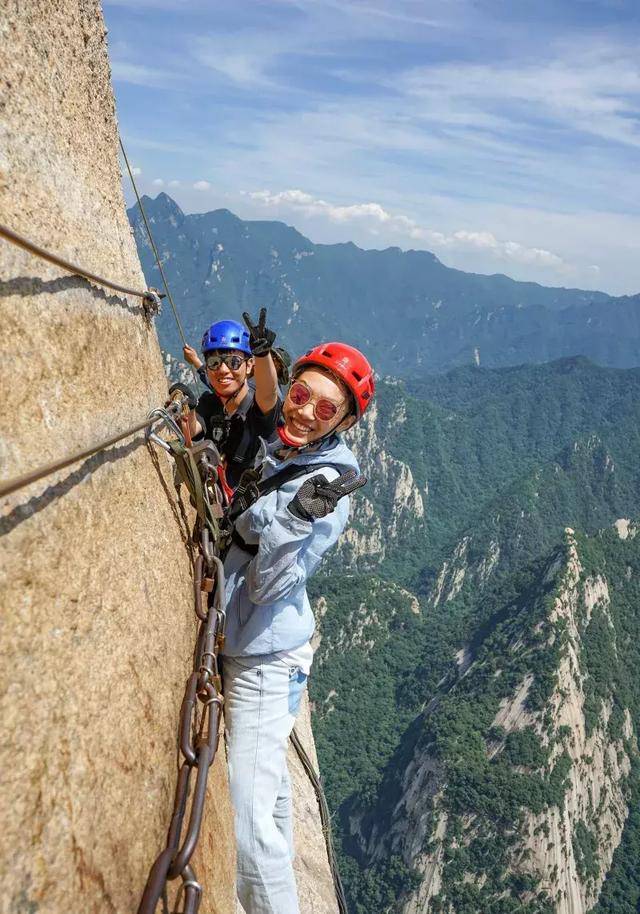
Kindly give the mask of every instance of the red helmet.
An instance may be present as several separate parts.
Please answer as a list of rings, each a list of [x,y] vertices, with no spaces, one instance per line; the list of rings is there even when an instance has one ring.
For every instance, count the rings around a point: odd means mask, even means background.
[[[297,375],[305,366],[316,365],[327,369],[344,383],[352,394],[354,399],[358,420],[362,415],[374,395],[375,387],[373,371],[368,361],[360,351],[346,344],[338,342],[330,342],[316,346],[308,351],[296,361],[293,367],[293,376]]]

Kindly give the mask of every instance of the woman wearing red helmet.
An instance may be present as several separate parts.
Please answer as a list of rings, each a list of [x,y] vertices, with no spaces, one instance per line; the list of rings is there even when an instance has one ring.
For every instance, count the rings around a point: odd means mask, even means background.
[[[349,495],[364,483],[355,458],[340,435],[361,418],[374,393],[373,371],[360,351],[343,343],[326,343],[309,350],[293,367],[291,385],[284,401],[278,439],[264,447],[259,479],[242,480],[230,512],[234,522],[233,543],[225,559],[227,620],[223,665],[230,786],[234,806],[238,855],[237,890],[246,914],[297,914],[298,904],[292,862],[291,796],[286,761],[287,744],[314,656],[310,644],[315,624],[305,585],[326,551],[335,543],[348,521]]]

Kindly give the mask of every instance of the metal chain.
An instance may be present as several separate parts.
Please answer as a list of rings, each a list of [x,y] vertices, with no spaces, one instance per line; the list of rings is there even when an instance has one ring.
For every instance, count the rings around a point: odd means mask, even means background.
[[[151,868],[137,914],[154,914],[158,903],[162,899],[164,913],[168,914],[167,883],[179,876],[181,880],[172,914],[197,914],[202,896],[202,888],[190,863],[198,842],[203,816],[209,770],[216,754],[223,701],[218,655],[223,648],[226,617],[224,571],[219,555],[219,530],[217,522],[223,511],[223,496],[216,473],[221,458],[212,442],[201,442],[189,448],[182,437],[170,442],[179,478],[187,485],[197,516],[192,538],[198,549],[194,564],[194,611],[200,621],[192,671],[188,678],[181,707],[178,732],[179,766],[173,809],[165,846]],[[195,770],[195,783],[187,825],[184,829],[191,782]],[[198,723],[198,709],[202,715]]]

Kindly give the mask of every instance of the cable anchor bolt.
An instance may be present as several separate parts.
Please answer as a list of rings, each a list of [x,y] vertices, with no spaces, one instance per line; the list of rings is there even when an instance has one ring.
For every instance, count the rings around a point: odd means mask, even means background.
[[[150,288],[144,293],[143,300],[143,306],[146,318],[150,318],[159,314],[161,310],[161,300],[167,296],[165,294],[154,288]]]

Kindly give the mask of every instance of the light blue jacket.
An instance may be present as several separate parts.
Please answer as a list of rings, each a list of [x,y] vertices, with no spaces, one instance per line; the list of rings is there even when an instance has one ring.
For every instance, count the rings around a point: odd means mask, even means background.
[[[342,498],[333,512],[312,522],[297,518],[287,510],[287,506],[305,480],[321,472],[330,481],[351,468],[359,470],[355,457],[339,437],[333,436],[314,453],[303,453],[284,463],[273,454],[283,446],[278,442],[265,446],[263,453],[263,479],[272,475],[292,463],[308,466],[309,473],[288,482],[278,489],[260,498],[236,520],[236,530],[247,544],[258,544],[259,550],[255,557],[233,544],[224,562],[226,580],[227,618],[225,653],[230,656],[267,654],[294,649],[306,643],[313,634],[315,622],[306,591],[306,581],[313,574],[323,555],[337,540],[348,520],[349,497]]]

